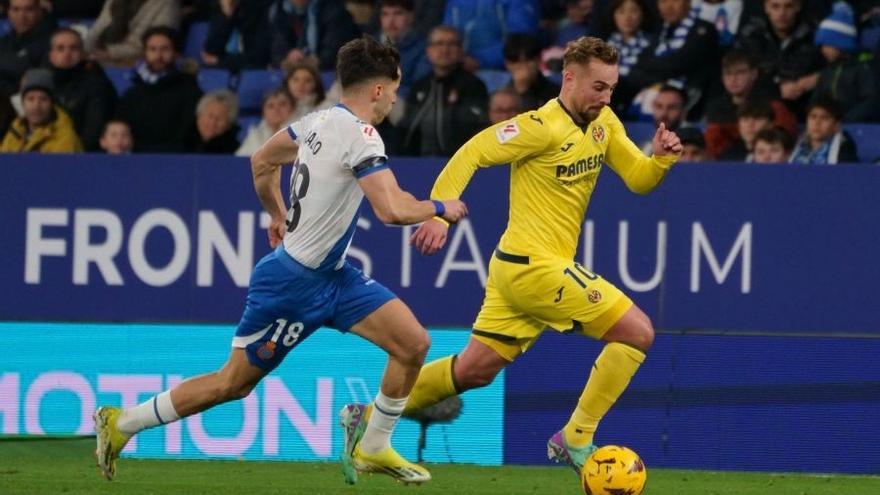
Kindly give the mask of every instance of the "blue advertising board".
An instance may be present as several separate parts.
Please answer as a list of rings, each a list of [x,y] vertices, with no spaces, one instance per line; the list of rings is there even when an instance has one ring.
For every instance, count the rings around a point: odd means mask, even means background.
[[[611,171],[603,173],[586,218],[578,260],[626,290],[662,329],[708,329],[745,331],[880,334],[878,279],[880,275],[880,207],[874,196],[880,168],[869,166],[812,167],[703,164],[675,166],[655,193],[645,196],[632,195]],[[7,237],[0,245],[0,292],[0,319],[12,320],[209,322],[234,323],[239,319],[251,267],[268,249],[264,229],[267,221],[253,192],[248,162],[241,158],[193,156],[92,156],[4,155],[4,179],[0,184],[0,215]],[[433,257],[422,257],[406,243],[413,228],[384,227],[365,204],[349,257],[406,301],[423,323],[438,326],[470,326],[481,303],[488,261],[507,220],[508,168],[494,167],[479,171],[464,196],[472,216],[451,231],[446,249]],[[391,164],[403,187],[424,198],[444,162],[436,159],[398,159]]]
[[[234,327],[228,326],[17,323],[0,323],[5,355],[0,364],[0,434],[93,434],[91,415],[97,405],[113,405],[129,407],[177,384],[185,378],[217,370],[227,359]],[[314,334],[287,357],[284,363],[263,380],[247,398],[221,406],[164,427],[143,431],[125,449],[125,455],[156,458],[224,458],[276,460],[337,460],[343,445],[337,412],[348,402],[368,403],[376,395],[387,358],[386,353],[359,337],[325,329]],[[468,403],[454,423],[429,426],[423,458],[430,462],[454,462],[495,465],[502,462],[503,400],[504,374],[490,386],[468,394]],[[403,456],[416,459],[421,426],[405,419],[397,428],[392,441]],[[465,342],[469,332],[446,330],[433,333],[430,360],[456,352]]]

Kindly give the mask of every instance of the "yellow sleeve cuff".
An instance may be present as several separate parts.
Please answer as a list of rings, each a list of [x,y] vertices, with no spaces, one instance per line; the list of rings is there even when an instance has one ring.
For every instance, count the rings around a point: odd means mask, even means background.
[[[443,218],[438,216],[434,216],[433,219],[434,220],[440,222],[446,226],[448,228],[450,224],[449,223],[449,222],[444,219]]]
[[[651,159],[656,163],[663,169],[668,169],[678,160],[679,156],[675,154],[662,155],[652,154]]]

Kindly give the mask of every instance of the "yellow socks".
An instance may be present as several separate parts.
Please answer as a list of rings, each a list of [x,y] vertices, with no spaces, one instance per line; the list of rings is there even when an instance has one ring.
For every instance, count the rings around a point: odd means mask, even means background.
[[[430,362],[422,367],[418,378],[409,395],[409,399],[403,412],[404,415],[409,415],[439,402],[458,393],[455,386],[452,368],[456,357],[452,355]]]
[[[625,344],[613,342],[606,345],[596,360],[586,386],[570,419],[564,428],[565,441],[570,447],[581,448],[593,443],[593,437],[599,422],[622,393],[645,358],[645,354],[636,348]]]

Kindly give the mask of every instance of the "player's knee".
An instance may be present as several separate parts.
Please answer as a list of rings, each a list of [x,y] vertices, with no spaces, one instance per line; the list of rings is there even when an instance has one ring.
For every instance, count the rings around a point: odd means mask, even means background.
[[[431,343],[430,337],[426,330],[422,328],[413,335],[407,339],[406,344],[399,346],[393,354],[396,359],[406,364],[414,366],[421,367],[424,361]]]
[[[636,331],[633,334],[633,341],[631,344],[644,351],[648,351],[653,344],[655,335],[653,324],[648,316],[644,314],[638,320]]]
[[[243,399],[249,395],[253,389],[255,384],[247,383],[239,381],[226,379],[228,380],[222,380],[218,387],[218,391],[217,395],[221,398],[221,402],[225,402]]]

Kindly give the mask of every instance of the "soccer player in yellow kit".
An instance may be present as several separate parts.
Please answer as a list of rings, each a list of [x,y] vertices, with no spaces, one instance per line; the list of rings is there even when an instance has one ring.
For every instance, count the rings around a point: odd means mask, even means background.
[[[604,164],[608,164],[634,193],[646,194],[656,187],[683,150],[679,138],[661,124],[653,139],[654,156],[646,157],[627,137],[623,125],[607,105],[618,80],[618,54],[614,48],[597,38],[583,37],[568,44],[563,60],[563,83],[558,99],[480,132],[461,147],[438,176],[431,193],[431,199],[459,199],[476,169],[497,164],[511,163],[509,223],[491,259],[485,298],[468,344],[460,354],[439,359],[423,366],[403,414],[411,413],[469,389],[488,385],[504,367],[528,349],[547,327],[562,332],[575,332],[608,342],[593,365],[588,382],[567,425],[548,440],[548,457],[558,462],[566,462],[578,473],[594,447],[593,437],[599,422],[628,385],[653,342],[654,332],[650,319],[616,287],[573,260],[588,203]],[[411,241],[422,254],[432,254],[444,245],[448,226],[441,218],[426,221],[414,234]]]

